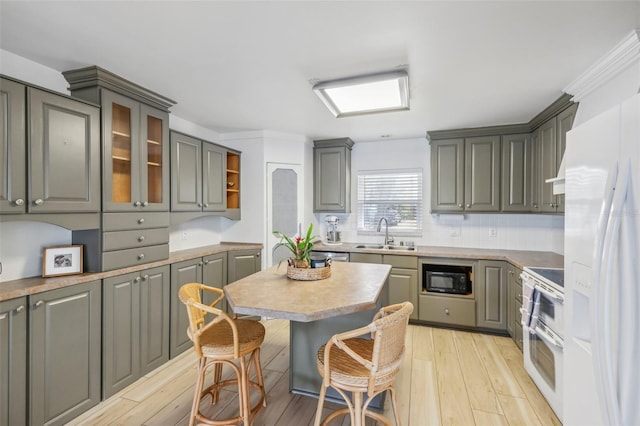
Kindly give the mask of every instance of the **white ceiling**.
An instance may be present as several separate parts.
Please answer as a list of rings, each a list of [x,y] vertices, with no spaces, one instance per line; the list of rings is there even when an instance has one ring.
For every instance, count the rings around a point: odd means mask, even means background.
[[[15,2],[0,0],[0,48],[60,71],[96,64],[178,102],[171,111],[179,117],[219,132],[264,129],[305,135],[313,139],[349,136],[356,142],[380,139],[383,134],[391,138],[424,137],[426,131],[526,122],[561,95],[560,91],[635,28],[640,28],[640,1],[501,1],[497,2],[419,1],[314,1],[226,1],[165,1],[69,1]],[[411,111],[335,119],[311,90],[311,82],[392,69],[407,64],[410,77]]]

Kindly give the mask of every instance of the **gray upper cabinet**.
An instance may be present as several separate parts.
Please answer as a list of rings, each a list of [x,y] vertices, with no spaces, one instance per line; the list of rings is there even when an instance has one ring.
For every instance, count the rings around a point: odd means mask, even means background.
[[[530,134],[520,134],[502,136],[502,211],[509,212],[527,212],[531,210],[531,204],[532,198],[531,191],[532,147]]]
[[[26,417],[27,413],[27,327],[27,297],[14,299],[0,302],[0,425],[27,425]]]
[[[26,175],[25,171],[26,163],[26,90],[24,85],[4,78],[0,78],[0,213],[24,213],[26,209]]]
[[[551,213],[559,213],[564,212],[564,194],[553,195],[553,185],[545,180],[557,177],[565,149],[567,133],[572,127],[578,105],[573,104],[545,122],[536,130],[536,137],[534,145],[535,152],[534,165],[535,171],[533,184],[536,188],[532,211],[537,211]]]
[[[477,315],[476,325],[480,328],[485,328],[503,331],[507,331],[507,291],[506,266],[505,262],[497,261],[486,261],[478,261],[475,270],[475,290],[477,307],[476,311]]]
[[[464,139],[452,139],[450,140],[440,140],[431,142],[431,210],[434,212],[447,211],[459,212],[464,211]]]
[[[465,211],[500,211],[500,139],[497,135],[488,137],[477,137],[465,139]]]
[[[171,171],[172,175],[171,194],[171,211],[194,212],[209,212],[224,211],[226,207],[226,169],[227,149],[177,132],[171,131]]]
[[[169,211],[169,175],[168,168],[169,148],[168,113],[148,106],[122,95],[103,89],[101,93],[104,153],[103,176],[103,210],[115,212],[138,211]]]
[[[60,95],[26,86],[7,79],[2,79],[0,93],[0,137],[1,143],[0,162],[2,166],[0,176],[0,213],[80,213],[100,211],[100,132],[99,109],[92,105]]]
[[[100,402],[101,318],[101,281],[93,281],[88,283],[76,285],[29,296],[29,425],[62,425]]]
[[[29,175],[28,184],[28,212],[100,212],[100,159],[99,112],[98,108],[64,97],[28,87],[29,122],[28,141]]]
[[[431,212],[484,212],[500,210],[500,138],[495,136],[460,139],[439,140],[431,142]]]
[[[351,151],[354,143],[348,137],[339,139],[321,140],[314,141],[314,212],[351,213]]]

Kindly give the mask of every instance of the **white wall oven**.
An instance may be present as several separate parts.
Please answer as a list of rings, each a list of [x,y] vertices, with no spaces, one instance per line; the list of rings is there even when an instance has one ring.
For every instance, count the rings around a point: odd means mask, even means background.
[[[564,269],[538,268],[525,268],[522,274],[523,286],[523,346],[524,364],[526,370],[560,420],[562,420],[563,370],[564,324]],[[527,306],[530,299],[531,303]]]

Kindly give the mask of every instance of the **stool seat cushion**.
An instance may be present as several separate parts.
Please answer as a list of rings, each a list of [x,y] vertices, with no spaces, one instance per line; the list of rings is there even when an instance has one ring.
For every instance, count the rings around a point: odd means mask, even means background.
[[[225,321],[221,321],[210,328],[200,335],[200,340],[202,352],[205,357],[216,358],[234,358],[234,349],[233,334],[231,326]],[[265,327],[259,322],[254,320],[242,319],[234,319],[238,333],[240,356],[248,354],[261,346],[265,336]]]

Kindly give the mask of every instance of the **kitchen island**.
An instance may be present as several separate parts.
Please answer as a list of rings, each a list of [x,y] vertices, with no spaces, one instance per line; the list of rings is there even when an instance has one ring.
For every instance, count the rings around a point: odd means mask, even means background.
[[[387,281],[391,269],[391,265],[335,262],[332,266],[332,275],[327,279],[315,281],[300,281],[289,279],[284,265],[280,267],[275,266],[251,275],[224,287],[228,303],[236,314],[258,315],[263,317],[287,319],[291,321],[290,328],[290,390],[295,393],[314,395],[319,393],[322,380],[316,368],[316,352],[321,345],[326,343],[332,335],[369,324],[377,310],[388,303]]]

